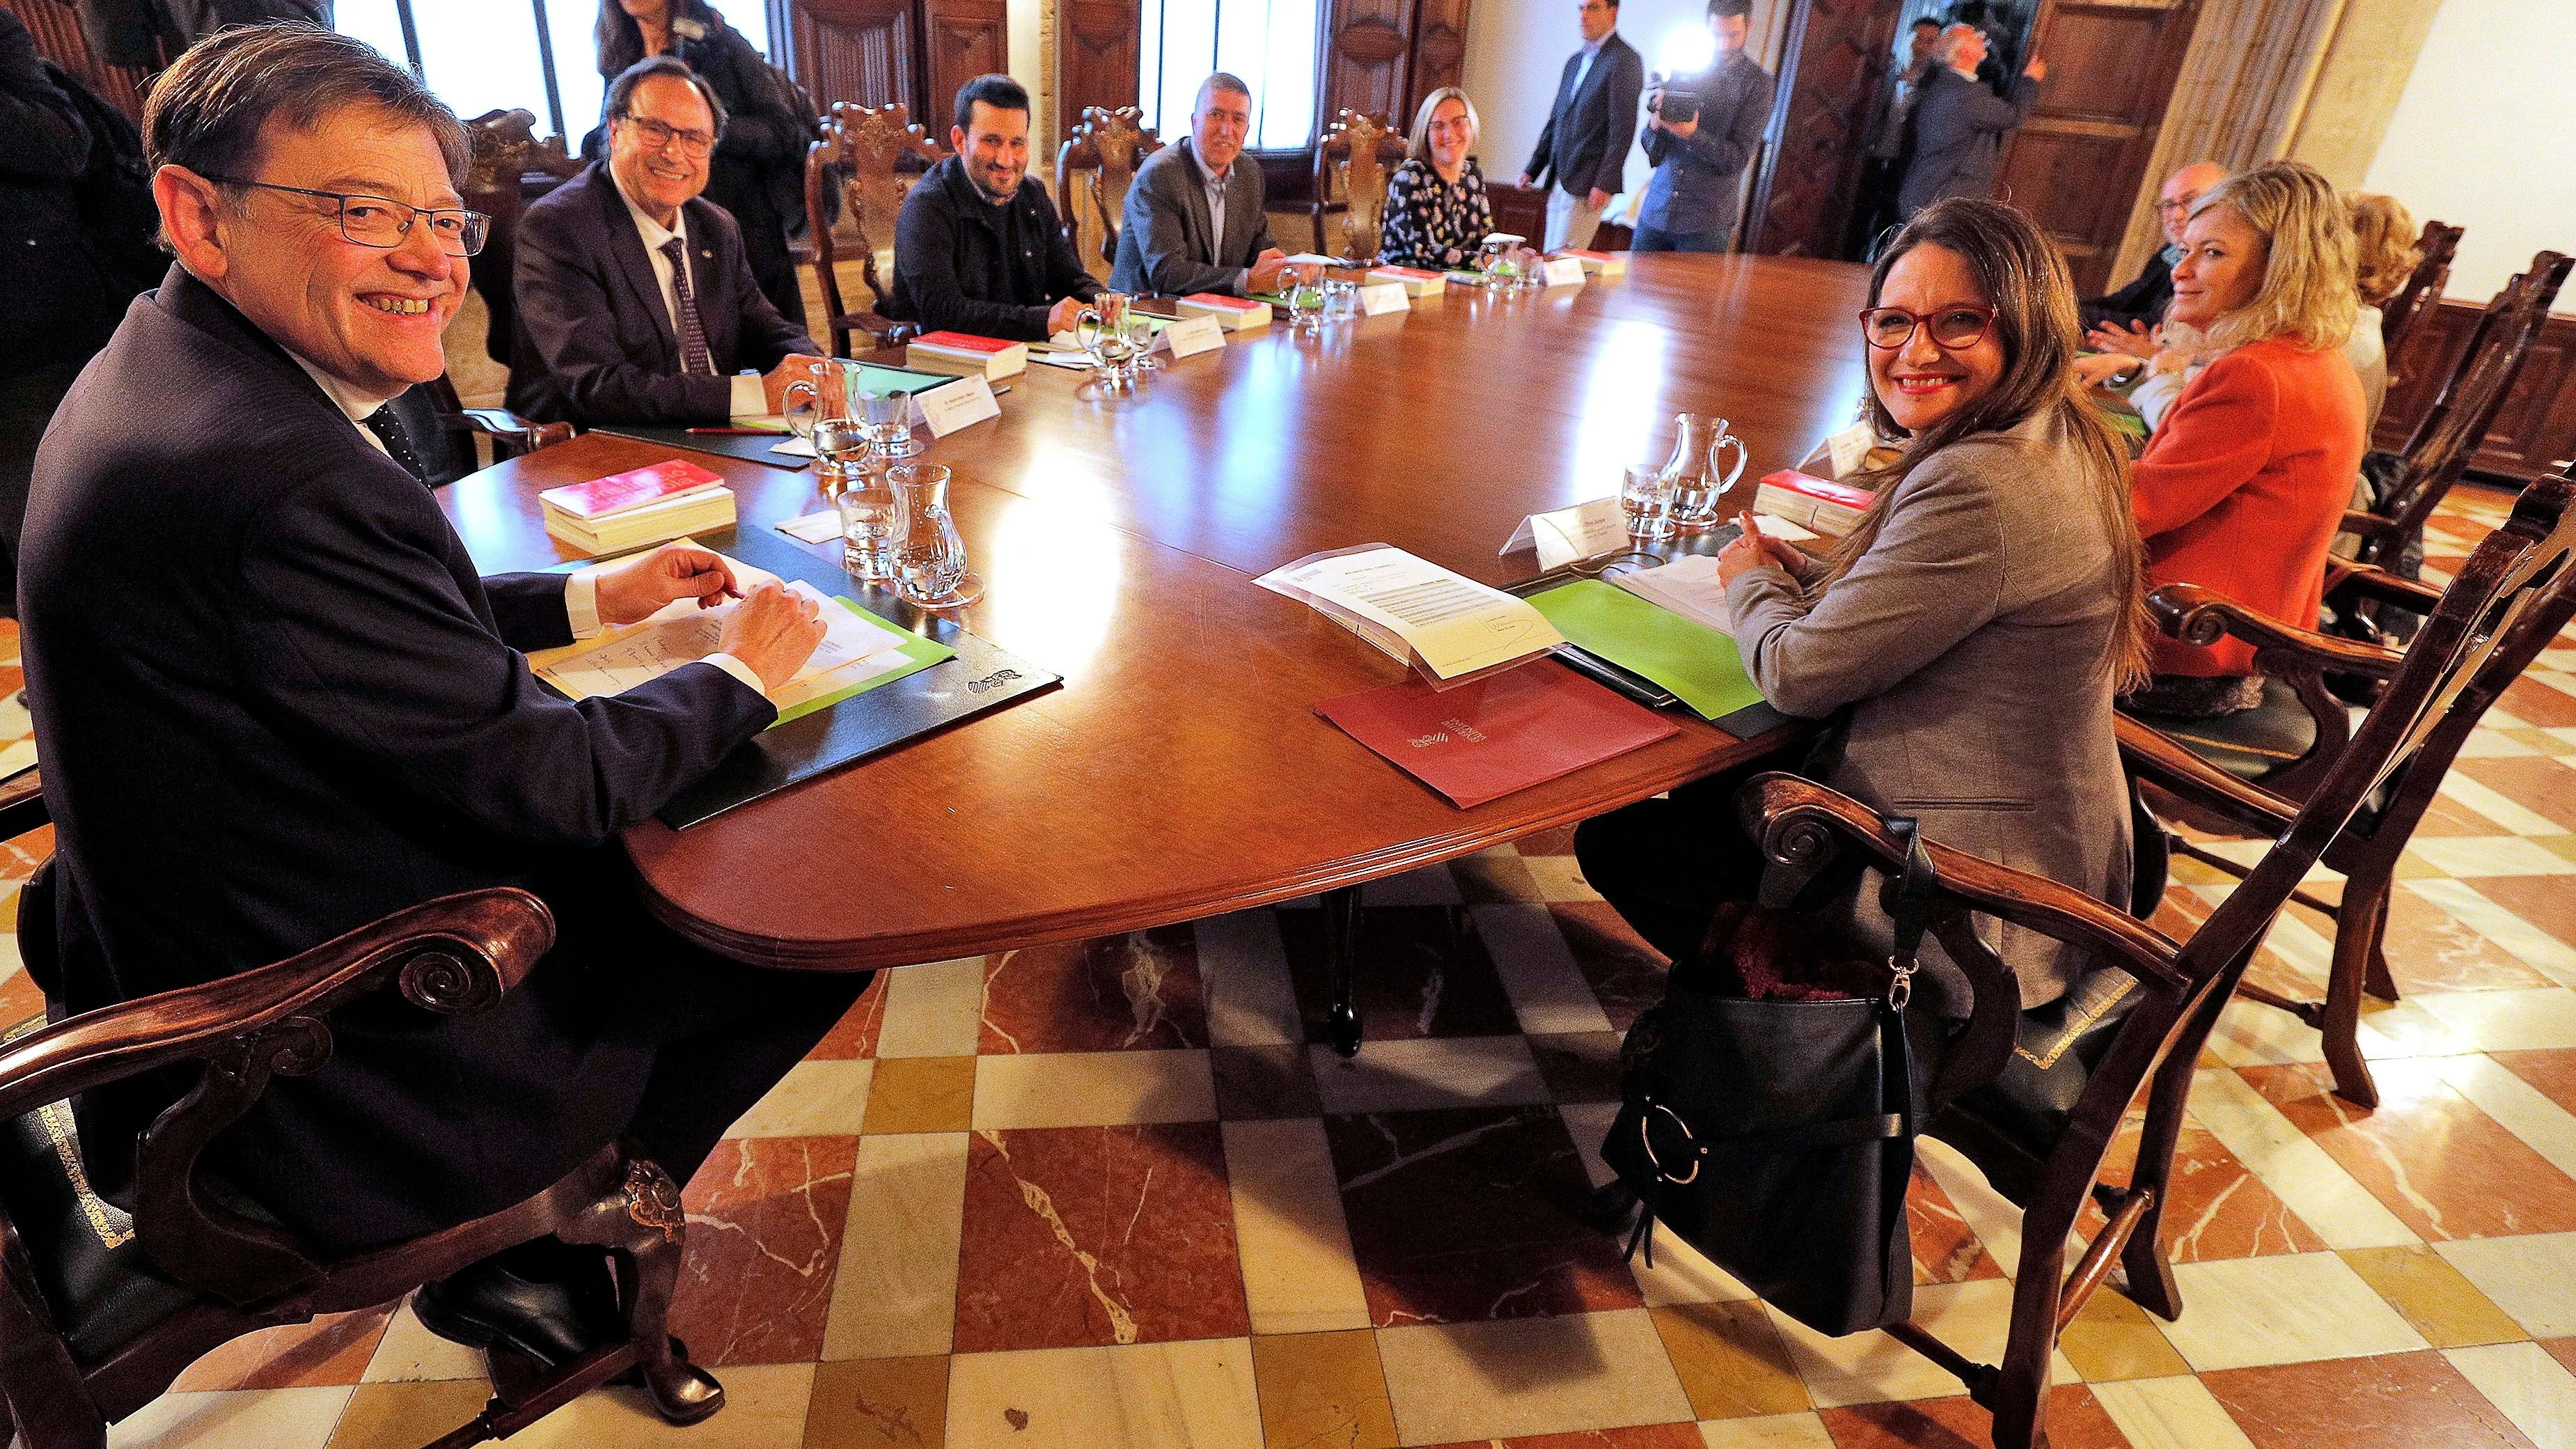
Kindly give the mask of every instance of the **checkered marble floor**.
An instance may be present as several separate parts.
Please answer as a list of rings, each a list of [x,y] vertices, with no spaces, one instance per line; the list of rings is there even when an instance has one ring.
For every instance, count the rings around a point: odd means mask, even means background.
[[[1730,1449],[1984,1444],[1986,1419],[1948,1376],[1877,1333],[1825,1341],[1787,1322],[1668,1238],[1649,1272],[1568,1218],[1613,1110],[1618,1034],[1658,992],[1662,967],[1583,883],[1563,830],[1367,889],[1363,1053],[1347,1064],[1307,1039],[1324,1003],[1321,913],[1308,902],[1140,934],[887,972],[824,1046],[745,1119],[689,1188],[690,1260],[675,1327],[729,1387],[730,1408],[700,1429],[667,1431],[624,1390],[594,1394],[513,1443],[728,1446],[1260,1446],[1282,1449],[1474,1444]],[[2387,945],[2405,1000],[2371,1006],[2362,1031],[2387,1104],[2366,1114],[2330,1097],[2314,1035],[2264,1007],[2232,1007],[2200,1070],[2173,1214],[2185,1315],[2166,1325],[2105,1290],[2064,1337],[2053,1423],[2062,1449],[2341,1449],[2345,1446],[2576,1446],[2576,638],[2516,687],[2458,766],[2408,862]],[[269,1333],[219,1350],[111,1438],[115,1445],[412,1445],[471,1417],[487,1394],[479,1360],[389,1308]],[[2017,1218],[1959,1157],[1929,1143],[1913,1192],[1919,1318],[1975,1355],[1993,1357],[2004,1338]],[[2325,923],[2293,915],[2269,939],[2262,977],[2320,990]],[[2505,495],[2464,491],[2433,528],[2437,572],[2504,515]],[[2171,922],[2203,915],[2228,887],[2215,871],[2185,868],[2167,901]],[[35,1003],[12,958],[0,1005],[23,1016]],[[0,740],[25,733],[24,714],[0,705]]]

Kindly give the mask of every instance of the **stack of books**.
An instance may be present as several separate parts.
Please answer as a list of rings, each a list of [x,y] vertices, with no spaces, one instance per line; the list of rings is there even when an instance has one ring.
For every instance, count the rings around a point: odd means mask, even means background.
[[[1850,533],[1875,497],[1871,491],[1854,485],[1819,478],[1803,472],[1784,469],[1762,477],[1754,500],[1757,511],[1781,518],[1837,539]]]
[[[1196,293],[1177,298],[1176,313],[1182,319],[1204,316],[1215,316],[1226,331],[1247,331],[1270,326],[1273,311],[1267,302],[1208,293]]]
[[[921,335],[907,345],[906,366],[913,370],[961,376],[981,375],[990,380],[998,380],[1022,374],[1027,368],[1028,347],[1023,343],[944,330]]]
[[[675,460],[541,492],[545,531],[590,557],[619,552],[692,534],[731,527],[736,519],[735,496],[718,475],[692,462]]]
[[[1587,249],[1565,248],[1554,255],[1576,259],[1582,264],[1586,273],[1606,279],[1613,279],[1623,276],[1627,268],[1626,254]]]
[[[1446,287],[1446,278],[1442,272],[1420,268],[1390,265],[1373,268],[1365,275],[1369,283],[1400,283],[1409,297],[1416,298],[1441,294]]]

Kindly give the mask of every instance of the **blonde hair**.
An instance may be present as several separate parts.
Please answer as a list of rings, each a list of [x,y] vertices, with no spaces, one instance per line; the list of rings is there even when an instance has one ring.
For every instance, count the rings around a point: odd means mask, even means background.
[[[2350,192],[2342,197],[2357,248],[2356,288],[2362,305],[2381,307],[2406,285],[2421,257],[2418,229],[2408,209],[2394,197],[2376,193]]]
[[[2007,204],[1984,199],[1952,198],[1933,203],[1902,228],[1878,258],[1869,286],[1870,304],[1876,307],[1891,269],[1906,253],[1926,245],[1950,251],[1964,259],[1995,315],[1990,325],[2003,353],[2003,371],[1992,389],[1912,437],[1897,461],[1854,478],[1877,496],[1833,556],[1826,587],[1842,578],[1877,541],[1904,478],[1944,448],[1975,436],[2005,432],[2045,412],[2083,460],[2081,497],[2095,512],[2109,543],[2111,568],[2124,594],[2123,621],[2101,663],[2122,693],[2147,681],[2153,625],[2145,604],[2144,553],[2132,505],[2127,451],[2071,366],[2081,340],[2074,288],[2063,255],[2028,216]],[[1880,438],[1905,436],[1873,386],[1866,396],[1866,415]]]
[[[2193,220],[2215,207],[2225,207],[2265,240],[2264,276],[2254,297],[2205,328],[2168,325],[2182,351],[2207,356],[2276,337],[2308,351],[2338,350],[2349,340],[2358,306],[2353,230],[2340,197],[2322,174],[2301,162],[2275,162],[2235,175],[2203,194],[2191,211]]]
[[[1464,108],[1471,134],[1469,144],[1472,149],[1476,137],[1481,136],[1481,122],[1477,109],[1461,88],[1456,86],[1444,86],[1430,93],[1419,107],[1409,134],[1408,158],[1428,166],[1433,164],[1428,141],[1428,128],[1439,106],[1448,100],[1456,99]]]

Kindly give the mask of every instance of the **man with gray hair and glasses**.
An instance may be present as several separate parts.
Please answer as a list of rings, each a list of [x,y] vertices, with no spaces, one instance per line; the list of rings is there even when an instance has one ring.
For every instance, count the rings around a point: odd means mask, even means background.
[[[785,389],[822,356],[800,319],[785,318],[757,285],[736,218],[702,196],[726,115],[713,89],[677,57],[657,55],[631,66],[612,81],[606,97],[608,156],[528,208],[517,228],[509,408],[531,418],[595,427],[606,424],[721,425],[731,417],[777,414]]]
[[[319,1254],[343,1256],[487,1215],[529,1198],[616,1140],[685,1182],[731,1123],[811,1049],[865,987],[868,976],[770,972],[713,958],[647,918],[616,838],[777,718],[766,694],[802,666],[823,633],[811,607],[773,583],[759,586],[722,624],[718,652],[623,693],[574,703],[540,687],[522,655],[689,600],[720,603],[737,581],[718,555],[680,544],[583,572],[482,577],[417,473],[390,398],[443,372],[442,341],[488,223],[460,202],[466,135],[447,107],[361,42],[308,26],[232,28],[188,50],[151,88],[143,131],[164,238],[177,260],[158,289],[138,299],[56,413],[38,452],[21,558],[22,652],[57,853],[20,896],[26,967],[57,1013],[81,1013],[258,969],[429,899],[498,885],[530,888],[553,910],[558,942],[525,982],[479,1014],[435,1017],[378,1002],[337,1014],[329,1059],[307,1076],[280,1076],[204,1156],[208,1171]],[[603,1259],[548,1238],[511,1248],[423,1291],[415,1306],[434,1331],[556,1364],[622,1332]],[[110,1201],[130,1205],[139,1134],[191,1084],[151,1074],[82,1094],[73,1105],[89,1175]]]

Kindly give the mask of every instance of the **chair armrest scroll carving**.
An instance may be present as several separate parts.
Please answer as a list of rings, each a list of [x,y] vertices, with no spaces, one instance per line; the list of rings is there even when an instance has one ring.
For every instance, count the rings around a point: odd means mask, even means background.
[[[2370,565],[2329,558],[2324,596],[2331,605],[2340,600],[2366,600],[2389,605],[2412,613],[2429,614],[2440,601],[2442,590]]]
[[[2396,651],[2334,638],[2274,621],[2215,591],[2193,584],[2167,584],[2150,593],[2146,602],[2161,631],[2176,640],[2205,647],[2232,633],[2266,653],[2280,650],[2285,666],[2307,665],[2328,673],[2351,673],[2384,680],[2393,677],[2404,657]]]

